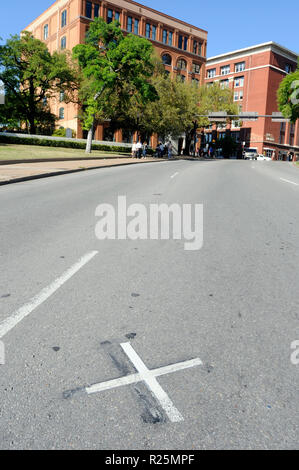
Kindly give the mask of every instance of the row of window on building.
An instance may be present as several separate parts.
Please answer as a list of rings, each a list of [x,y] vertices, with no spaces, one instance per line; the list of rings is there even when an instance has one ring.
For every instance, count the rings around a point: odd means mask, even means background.
[[[100,4],[87,1],[85,9],[85,16],[90,19],[99,17],[100,9]],[[128,16],[127,19],[126,29],[129,33],[140,34],[140,19],[136,18],[132,16]],[[148,22],[145,24],[145,37],[154,41],[158,40],[157,35],[157,26]],[[167,45],[171,46],[175,46],[174,41],[174,33],[164,28],[162,34],[162,42]],[[106,20],[109,25],[114,20],[120,22],[120,11],[109,9],[108,8]],[[190,38],[179,34],[177,47],[182,50],[187,51],[188,49]],[[202,54],[202,43],[194,39],[193,42],[193,54],[201,56]],[[61,28],[64,28],[67,24],[67,10],[63,10],[61,14]],[[47,40],[49,36],[49,26],[47,23],[44,27],[43,36],[44,40]],[[63,43],[61,48],[63,49],[67,46]]]
[[[286,134],[286,123],[284,122],[285,123],[281,123],[280,131],[279,144],[289,144],[290,146],[299,145],[299,134],[298,137],[298,141],[296,145],[294,141],[295,137],[295,125],[291,123],[289,127],[289,132],[288,141],[290,142],[285,142]]]
[[[183,71],[187,70],[187,63],[185,59],[179,58],[176,64],[176,68],[179,70],[183,70]],[[170,54],[165,53],[164,55],[163,53],[162,60],[163,64],[167,66],[172,66],[172,58],[170,55]],[[195,74],[200,74],[201,66],[201,65],[197,63],[193,63],[192,66],[192,73]]]
[[[245,70],[246,66],[245,62],[240,62],[235,64],[234,65],[234,73],[239,73]],[[229,65],[225,65],[220,67],[220,75],[222,76],[227,75],[231,73],[231,66]],[[207,78],[212,78],[216,77],[216,68],[212,68],[212,69],[207,70]],[[287,73],[291,73],[292,71],[292,65],[290,64],[285,64],[285,72]]]
[[[245,66],[245,62],[239,62],[241,63],[236,63],[234,67],[234,73],[239,73],[245,70],[246,64]],[[220,75],[226,75],[231,73],[231,70],[230,65],[225,65],[227,66],[222,66],[220,69]],[[207,78],[212,78],[216,77],[216,68],[211,69],[207,70]]]

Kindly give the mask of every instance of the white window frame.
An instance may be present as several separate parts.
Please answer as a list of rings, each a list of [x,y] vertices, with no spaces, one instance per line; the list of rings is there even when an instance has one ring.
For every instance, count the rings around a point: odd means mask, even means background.
[[[224,65],[226,66],[222,66],[220,70],[220,75],[228,75],[230,72],[230,65]]]
[[[207,78],[214,78],[216,75],[216,68],[211,69],[207,70]]]
[[[235,73],[237,73],[241,72],[245,70],[246,66],[245,62],[244,61],[242,62],[236,63],[235,66]]]

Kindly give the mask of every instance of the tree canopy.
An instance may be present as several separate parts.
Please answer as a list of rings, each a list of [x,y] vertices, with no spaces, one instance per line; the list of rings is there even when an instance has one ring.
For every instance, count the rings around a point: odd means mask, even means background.
[[[114,121],[127,115],[133,99],[136,103],[143,104],[157,99],[157,93],[150,79],[154,71],[153,46],[148,40],[132,34],[124,36],[117,21],[107,24],[102,18],[98,18],[91,24],[84,44],[77,45],[73,50],[73,57],[78,61],[83,78],[81,90],[81,95],[83,103],[83,127],[89,131],[89,138],[96,123],[106,120]],[[90,151],[90,139],[88,151]]]
[[[51,55],[46,46],[43,42],[33,37],[31,33],[25,31],[19,36],[13,36],[7,40],[6,44],[0,46],[0,79],[4,84],[6,95],[5,105],[1,107],[1,111],[2,119],[6,119],[11,122],[25,123],[28,130],[31,134],[35,134],[37,129],[41,129],[44,126],[54,126],[56,117],[51,113],[48,101],[60,91],[66,91],[72,88],[73,76],[73,72],[68,60],[67,53],[55,52]]]
[[[282,113],[284,117],[290,119],[294,124],[299,118],[299,60],[298,62],[298,66],[296,71],[286,76],[284,80],[281,83],[277,93],[279,109]]]

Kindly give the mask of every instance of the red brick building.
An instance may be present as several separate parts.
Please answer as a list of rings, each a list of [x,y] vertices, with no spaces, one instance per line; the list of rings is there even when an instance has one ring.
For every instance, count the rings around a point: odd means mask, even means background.
[[[57,0],[46,11],[25,28],[37,38],[44,41],[47,45],[50,52],[60,49],[71,49],[76,45],[83,42],[90,23],[95,17],[103,17],[108,23],[115,19],[119,21],[123,32],[137,34],[150,40],[164,62],[165,68],[172,76],[180,75],[182,80],[193,80],[201,84],[204,84],[204,67],[206,59],[207,41],[207,32],[197,27],[186,23],[180,20],[130,0],[111,0],[107,1],[95,0]],[[72,104],[65,104],[62,97],[58,97],[52,107],[59,119],[58,123],[59,127],[70,128],[74,130],[78,138],[82,137],[83,133],[77,117],[78,109]],[[121,129],[112,135],[107,125],[99,125],[94,136],[98,140],[113,140],[117,142],[128,142],[132,140],[132,136],[123,136]]]
[[[207,59],[205,82],[207,84],[217,81],[221,86],[231,88],[234,93],[234,99],[240,106],[241,111],[258,112],[259,115],[270,115],[274,112],[278,112],[277,97],[277,91],[280,83],[287,74],[296,71],[298,55],[274,42],[266,43],[220,55]],[[273,158],[285,158],[289,151],[299,154],[299,121],[294,125],[287,123],[273,123],[271,118],[260,118],[255,122],[244,121],[242,129],[238,127],[238,122],[234,123],[231,130],[234,138],[241,143],[245,143],[246,147],[256,148],[259,153],[264,153]],[[220,136],[225,131],[219,127]]]

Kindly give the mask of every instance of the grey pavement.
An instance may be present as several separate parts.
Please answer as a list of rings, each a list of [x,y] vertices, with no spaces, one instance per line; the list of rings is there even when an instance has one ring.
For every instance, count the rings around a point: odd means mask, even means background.
[[[6,449],[278,449],[297,449],[299,440],[298,405],[299,366],[291,364],[291,343],[299,338],[299,301],[298,290],[299,258],[298,237],[299,169],[286,162],[208,161],[173,161],[126,167],[110,168],[21,183],[0,187],[0,325],[52,283],[88,253],[96,250],[97,254],[48,298],[1,338],[5,345],[6,365],[0,365],[0,449]],[[96,208],[101,203],[116,204],[118,195],[126,195],[129,203],[202,203],[204,207],[204,244],[202,250],[187,252],[181,240],[159,241],[100,241],[95,238]],[[156,378],[184,419],[179,422],[171,422],[143,382],[88,395],[84,388],[137,372],[119,344],[130,343],[147,367],[153,369],[197,358],[201,359],[202,365]]]

